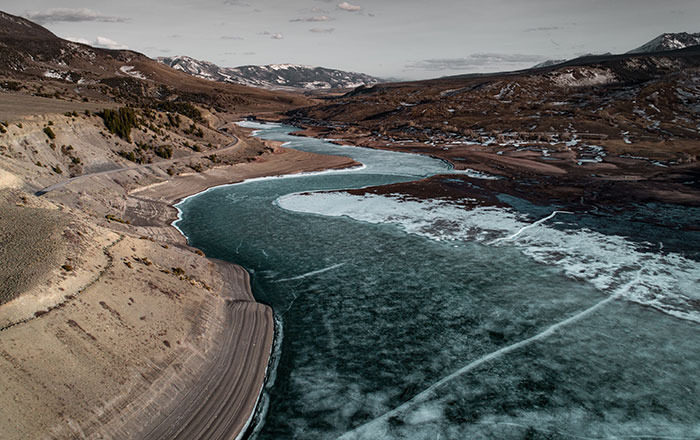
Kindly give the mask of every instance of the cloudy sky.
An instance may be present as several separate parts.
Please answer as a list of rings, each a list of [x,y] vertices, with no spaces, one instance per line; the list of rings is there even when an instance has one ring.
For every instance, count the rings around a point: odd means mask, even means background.
[[[32,19],[62,37],[101,46],[133,49],[152,57],[186,55],[228,67],[249,64],[296,63],[359,71],[384,77],[418,79],[463,73],[509,70],[528,67],[546,59],[562,59],[588,53],[621,53],[634,48],[665,32],[700,32],[700,0],[357,0],[167,0],[82,1],[78,0],[0,0],[0,10]]]

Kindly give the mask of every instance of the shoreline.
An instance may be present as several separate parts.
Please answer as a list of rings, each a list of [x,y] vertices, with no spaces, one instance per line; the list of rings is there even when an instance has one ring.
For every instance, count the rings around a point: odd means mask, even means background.
[[[345,157],[319,155],[286,148],[282,145],[276,145],[274,154],[301,156],[302,166],[290,167],[284,160],[280,169],[274,171],[261,169],[258,163],[236,165],[222,168],[228,170],[229,177],[224,182],[215,170],[207,170],[214,176],[200,180],[194,180],[198,175],[183,176],[180,178],[193,180],[189,186],[173,192],[171,187],[176,184],[177,178],[131,191],[127,197],[138,197],[142,200],[150,200],[156,203],[165,203],[175,215],[166,220],[167,228],[173,228],[189,247],[187,235],[176,225],[183,213],[178,205],[189,199],[218,188],[262,180],[292,178],[312,174],[345,171],[350,168],[360,169],[365,166]],[[257,302],[254,297],[250,284],[249,275],[247,275],[246,292],[254,304],[258,305],[271,313],[271,338],[266,338],[269,342],[269,349],[265,351],[267,360],[253,406],[245,422],[235,434],[235,439],[246,439],[256,431],[258,423],[264,423],[264,416],[267,409],[260,406],[269,404],[264,395],[278,361],[275,350],[281,343],[277,339],[282,337],[282,329],[276,328],[279,324],[271,307]],[[247,274],[246,269],[233,262],[217,261],[217,265],[228,265],[238,268]],[[309,159],[315,159],[316,164],[308,163]],[[264,141],[269,144],[276,144],[271,141]],[[235,171],[231,176],[232,167]],[[164,194],[162,190],[168,188]],[[251,133],[248,137],[254,137]],[[241,170],[235,168],[246,168]],[[147,438],[151,437],[150,432]]]
[[[197,438],[218,439],[245,438],[264,417],[266,387],[275,375],[277,335],[274,312],[269,306],[256,302],[250,286],[250,275],[238,264],[206,258],[202,251],[187,245],[187,238],[175,225],[180,215],[177,203],[217,187],[261,179],[289,178],[309,173],[332,172],[361,165],[346,157],[315,154],[282,147],[280,142],[261,141],[240,129],[240,148],[235,148],[237,162],[173,176],[158,164],[69,180],[39,197],[35,191],[55,182],[32,179],[21,161],[12,162],[8,172],[0,169],[0,204],[35,222],[38,229],[51,217],[51,236],[33,238],[32,246],[40,250],[54,245],[57,250],[42,278],[0,307],[0,322],[17,323],[2,332],[0,367],[8,373],[0,381],[10,399],[23,403],[5,407],[0,413],[6,421],[1,427],[9,440],[47,436],[59,438],[85,437],[183,439]],[[61,390],[45,396],[39,389]],[[20,245],[15,252],[19,258],[26,253]],[[81,127],[93,128],[91,121]]]

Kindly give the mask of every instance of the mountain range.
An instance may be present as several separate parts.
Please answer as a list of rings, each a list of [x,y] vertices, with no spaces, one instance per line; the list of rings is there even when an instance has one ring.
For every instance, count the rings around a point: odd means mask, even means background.
[[[295,64],[276,64],[259,66],[249,65],[230,68],[218,66],[210,62],[198,60],[187,56],[159,57],[158,61],[175,69],[203,79],[275,90],[317,90],[352,89],[361,86],[370,86],[384,81],[378,78],[362,73],[344,71],[322,67],[307,66]]]
[[[700,44],[700,33],[693,34],[682,32],[680,33],[665,33],[657,37],[643,45],[633,50],[627,52],[627,54],[634,54],[655,53],[682,49]],[[550,59],[531,67],[534,69],[549,67],[567,62],[569,60],[563,59]],[[588,54],[583,57],[597,56],[595,54]],[[610,52],[602,55],[612,55]]]

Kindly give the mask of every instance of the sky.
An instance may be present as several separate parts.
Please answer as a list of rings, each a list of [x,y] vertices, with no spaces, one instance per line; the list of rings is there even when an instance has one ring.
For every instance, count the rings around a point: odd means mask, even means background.
[[[86,1],[82,0],[0,0],[0,10],[30,19],[46,27],[60,37],[108,48],[129,48],[153,57],[185,55],[227,67],[255,64],[279,64],[288,63],[320,66],[367,73],[384,78],[401,79],[421,79],[466,73],[503,71],[526,68],[548,59],[568,59],[588,53],[622,53],[635,48],[665,32],[700,32],[700,0],[347,0],[167,0]]]

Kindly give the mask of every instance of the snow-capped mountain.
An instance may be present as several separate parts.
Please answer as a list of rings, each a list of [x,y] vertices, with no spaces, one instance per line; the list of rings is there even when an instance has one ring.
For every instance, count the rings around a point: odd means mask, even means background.
[[[563,63],[567,61],[566,59],[551,59],[535,65],[531,68],[534,69],[543,68],[547,67],[556,66],[555,65]]]
[[[261,66],[248,65],[231,68],[220,67],[210,62],[197,60],[187,56],[159,57],[158,61],[171,67],[197,77],[215,81],[238,84],[269,89],[300,89],[311,90],[334,89],[352,89],[363,85],[370,86],[382,82],[379,78],[364,74],[325,68],[292,64],[277,64]]]
[[[684,33],[666,33],[661,35],[640,47],[629,52],[630,54],[659,52],[673,50],[682,49],[691,46],[700,45],[700,33]]]

